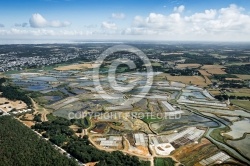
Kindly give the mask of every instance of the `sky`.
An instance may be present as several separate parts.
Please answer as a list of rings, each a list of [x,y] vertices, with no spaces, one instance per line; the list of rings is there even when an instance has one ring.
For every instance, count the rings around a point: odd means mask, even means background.
[[[245,41],[250,42],[250,0],[153,0],[2,0],[0,3],[0,43],[9,43],[49,41],[57,42],[68,41],[106,41],[141,40],[164,41]]]

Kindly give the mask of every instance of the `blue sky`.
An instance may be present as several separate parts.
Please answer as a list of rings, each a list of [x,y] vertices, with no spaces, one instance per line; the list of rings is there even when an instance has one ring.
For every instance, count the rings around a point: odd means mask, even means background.
[[[51,40],[92,40],[181,40],[231,41],[250,41],[250,4],[249,0],[209,0],[205,1],[199,0],[7,0],[5,1],[0,1],[0,38],[10,40],[25,39],[30,40],[34,39]]]

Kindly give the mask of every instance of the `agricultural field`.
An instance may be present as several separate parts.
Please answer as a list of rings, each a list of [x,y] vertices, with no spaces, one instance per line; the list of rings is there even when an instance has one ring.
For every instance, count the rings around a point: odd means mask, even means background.
[[[191,68],[197,68],[201,66],[201,64],[177,64],[176,68],[178,69]]]
[[[204,76],[213,76],[205,70],[199,70],[200,74]]]
[[[219,65],[205,65],[200,68],[204,69],[207,73],[212,74],[228,74],[222,69],[226,67]]]
[[[204,138],[198,143],[195,143],[183,146],[173,152],[172,156],[176,158],[177,160],[186,165],[195,165],[199,163],[202,159],[210,156],[220,151],[219,150],[219,149],[208,140]]]
[[[176,162],[171,158],[155,158],[154,161],[154,165],[157,166],[175,166]]]
[[[213,74],[227,74],[225,71],[220,68],[207,68],[209,69],[205,69],[208,73]]]
[[[208,69],[219,69],[226,68],[224,66],[220,65],[205,65],[200,68],[207,70]]]
[[[244,75],[236,74],[236,76],[243,80],[250,80],[250,75]]]
[[[220,95],[221,93],[221,91],[216,89],[208,89],[209,93],[210,93],[215,96],[216,95]]]
[[[65,66],[61,66],[54,68],[55,70],[62,71],[77,70],[84,70],[91,69],[97,67],[97,64],[90,64],[84,63],[86,64],[74,64]]]
[[[230,100],[231,103],[235,105],[239,106],[245,109],[250,110],[250,101],[248,100]]]
[[[230,92],[226,92],[227,95],[232,96],[250,96],[250,89],[247,88],[233,89],[234,88],[230,89]]]
[[[190,84],[195,85],[202,86],[200,87],[205,87],[209,85],[211,83],[206,83],[206,81],[203,77],[199,76],[172,76],[169,74],[163,73],[156,77],[156,80],[164,80],[164,79],[168,81],[174,81],[179,82],[190,85]]]

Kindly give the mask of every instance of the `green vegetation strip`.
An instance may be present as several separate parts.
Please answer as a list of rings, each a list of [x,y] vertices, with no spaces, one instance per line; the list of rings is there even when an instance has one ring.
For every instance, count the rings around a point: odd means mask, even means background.
[[[145,117],[142,119],[140,120],[145,121],[143,122],[150,124],[148,123],[158,122],[162,120],[162,118],[158,117],[148,116],[150,117]]]

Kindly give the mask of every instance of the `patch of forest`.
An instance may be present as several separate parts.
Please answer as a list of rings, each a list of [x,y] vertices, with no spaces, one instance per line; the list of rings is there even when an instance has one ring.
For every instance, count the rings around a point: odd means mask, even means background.
[[[47,141],[43,140],[36,134],[31,130],[12,117],[10,116],[2,116],[0,119],[0,166],[12,166],[16,165],[20,166],[35,165],[45,165],[43,166],[49,165],[60,166],[64,165],[71,166],[75,166],[78,164],[72,159],[70,159],[63,155],[53,148],[51,144]]]
[[[249,75],[250,73],[250,64],[245,64],[247,65],[237,65],[229,66],[226,68],[226,72],[230,74],[244,74]]]
[[[10,100],[20,100],[26,103],[29,108],[33,107],[32,106],[32,102],[31,99],[27,96],[26,92],[17,87],[11,86],[13,85],[5,84],[7,83],[5,78],[0,78],[0,92],[2,92],[1,96],[6,98]]]

